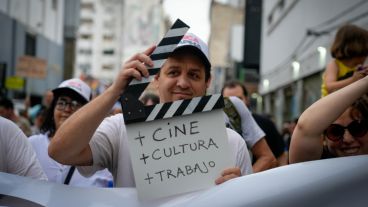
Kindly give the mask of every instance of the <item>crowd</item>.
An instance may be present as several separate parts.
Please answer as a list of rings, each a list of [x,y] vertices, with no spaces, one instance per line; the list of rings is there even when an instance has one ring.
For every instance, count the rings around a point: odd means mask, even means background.
[[[46,93],[44,102],[32,116],[23,117],[15,113],[12,101],[3,97],[0,102],[0,171],[76,186],[121,187],[135,187],[134,176],[127,141],[127,134],[123,115],[116,105],[117,101],[132,79],[140,80],[149,75],[147,67],[154,65],[150,57],[156,46],[152,46],[142,53],[138,53],[125,62],[112,85],[96,98],[92,99],[91,87],[79,79],[65,80],[56,88]],[[220,184],[234,178],[293,163],[337,157],[368,154],[368,67],[364,63],[368,55],[368,36],[367,31],[352,25],[345,25],[338,31],[330,53],[334,59],[328,64],[323,77],[322,98],[305,110],[301,115],[287,125],[281,134],[271,119],[265,116],[251,112],[249,108],[249,99],[247,90],[241,82],[231,81],[225,83],[221,92],[225,98],[224,121],[232,158],[236,163],[223,170],[220,175],[214,182]],[[211,64],[209,60],[207,45],[199,38],[188,32],[169,57],[153,81],[157,82],[157,94],[147,93],[140,98],[145,105],[149,105],[191,98],[205,95],[211,81]]]

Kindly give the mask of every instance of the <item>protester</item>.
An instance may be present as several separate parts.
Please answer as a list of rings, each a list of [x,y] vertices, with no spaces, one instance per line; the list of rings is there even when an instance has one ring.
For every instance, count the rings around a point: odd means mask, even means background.
[[[290,163],[293,163],[326,158],[347,156],[368,154],[368,95],[368,76],[351,84],[319,100],[312,105],[300,116],[292,137],[290,149]]]
[[[288,138],[286,140],[286,147],[289,151],[291,141],[292,135],[296,126],[298,122],[298,118],[294,118],[296,119],[292,119],[294,120],[292,121],[287,125],[287,130],[286,128],[288,136],[284,138]]]
[[[1,116],[12,121],[17,125],[18,125],[21,130],[25,133],[26,136],[30,136],[32,134],[31,127],[30,123],[29,122],[26,118],[16,114],[14,110],[14,104],[11,100],[6,98],[2,98],[1,100],[0,98],[0,116]]]
[[[33,124],[31,127],[32,135],[40,134],[40,129],[44,122],[46,118],[47,113],[47,109],[43,104],[36,114],[34,119]]]
[[[49,108],[53,99],[53,94],[51,90],[47,90],[44,94],[42,99],[42,103],[38,104],[35,105],[30,108],[29,108],[31,104],[30,98],[27,98],[25,102],[25,110],[28,111],[28,115],[29,119],[33,122],[35,122],[36,116],[39,115],[41,110]]]
[[[363,65],[368,55],[368,31],[362,28],[352,25],[348,24],[343,26],[338,30],[336,34],[335,39],[331,48],[331,55],[333,59],[327,66],[322,78],[322,82],[321,93],[323,97],[334,91],[335,91],[362,78],[368,74],[368,65]]]
[[[264,116],[259,115],[255,113],[250,114],[250,113],[246,107],[249,106],[248,92],[242,83],[238,81],[232,80],[225,83],[221,93],[225,96],[234,96],[239,98],[242,102],[241,104],[237,104],[233,97],[231,99],[237,111],[240,116],[241,124],[243,129],[241,133],[244,139],[246,140],[248,146],[251,146],[252,152],[254,156],[256,161],[253,165],[254,172],[268,169],[276,166],[287,165],[287,155],[285,151],[285,145],[282,138],[275,125],[272,121]],[[251,136],[255,134],[250,132],[260,128],[265,132],[260,136],[254,137],[252,139],[257,138],[255,142],[251,144],[247,142],[247,140],[252,138]],[[230,116],[228,115],[230,119],[234,119],[234,116]],[[264,160],[262,165],[262,160]]]
[[[35,153],[33,150],[32,146],[28,143],[27,138],[17,125],[10,121],[0,116],[0,172],[10,173],[42,180],[47,180],[47,178],[43,171],[39,162],[36,157]]]
[[[146,65],[153,66],[153,62],[149,57],[155,48],[155,46],[151,46],[143,53],[138,53],[131,58],[124,64],[115,81],[105,92],[72,115],[67,122],[64,123],[56,133],[50,144],[49,151],[50,156],[62,163],[66,164],[81,165],[93,165],[78,168],[84,175],[88,175],[99,169],[108,168],[114,176],[115,186],[122,187],[134,187],[135,185],[131,162],[129,153],[127,135],[123,117],[121,113],[103,120],[114,104],[127,87],[131,79],[141,80],[143,76],[148,77],[148,71]],[[193,34],[186,34],[180,43],[166,61],[160,71],[155,77],[158,84],[158,91],[161,103],[196,97],[205,95],[211,79],[210,72],[210,63],[208,59],[208,48],[206,44]],[[246,144],[242,138],[233,130],[227,129],[230,150],[232,158],[235,162],[235,166],[224,170],[219,178],[215,180],[216,185],[222,183],[230,179],[243,175],[248,174],[252,172],[251,164]]]
[[[74,171],[75,167],[71,166],[63,165],[50,158],[47,151],[50,140],[52,140],[55,133],[68,118],[91,99],[91,90],[89,86],[79,79],[68,79],[70,80],[63,81],[57,88],[53,90],[54,98],[47,112],[46,118],[41,128],[41,134],[36,135],[29,137],[29,140],[35,150],[37,157],[40,161],[41,165],[47,176],[49,181],[67,184],[74,186],[83,186],[87,187],[89,186],[108,187],[109,183],[112,179],[111,175],[107,170],[95,172],[97,173],[88,179],[82,176],[76,171]]]

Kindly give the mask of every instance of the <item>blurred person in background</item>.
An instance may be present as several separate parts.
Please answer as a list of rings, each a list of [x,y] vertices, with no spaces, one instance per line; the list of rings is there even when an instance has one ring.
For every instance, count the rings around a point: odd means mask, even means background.
[[[260,158],[260,155],[257,156],[257,154],[262,152],[264,154],[269,156],[270,152],[272,156],[277,159],[277,163],[273,165],[275,166],[287,165],[287,154],[285,150],[285,144],[281,135],[277,129],[275,125],[271,120],[264,116],[259,115],[255,113],[251,113],[251,119],[255,121],[257,126],[261,128],[265,132],[261,140],[254,145],[255,149],[254,151],[252,147],[252,150],[256,160]],[[226,97],[233,96],[237,97],[247,106],[249,106],[248,92],[243,84],[238,81],[232,80],[225,83],[222,89],[222,94]],[[242,120],[242,125],[248,125],[248,129],[251,122],[245,119],[246,120]],[[238,113],[244,113],[240,111],[245,111],[245,109],[239,109]],[[247,139],[245,134],[243,137]],[[244,129],[244,133],[247,133]],[[254,154],[255,152],[259,152],[256,154]],[[256,149],[259,147],[259,150]]]
[[[27,138],[17,125],[11,121],[0,116],[0,172],[2,172],[44,180],[48,179],[43,171],[41,166],[31,145],[27,140]]]
[[[252,116],[250,112],[245,104],[240,98],[229,91],[227,83],[222,90],[222,95],[225,96],[224,100],[225,102],[224,111],[227,115],[226,119],[229,127],[232,128],[240,134],[246,142],[249,149],[252,154],[253,168],[253,172],[260,172],[277,166],[277,162],[265,139],[265,135],[264,131],[260,128]]]
[[[14,104],[11,100],[6,98],[2,98],[1,100],[0,98],[0,116],[1,116],[12,121],[17,125],[18,125],[21,130],[23,131],[26,136],[30,136],[32,134],[30,122],[24,117],[20,116],[16,114],[14,108]]]
[[[41,128],[41,134],[29,137],[29,140],[35,150],[37,157],[40,161],[41,165],[47,176],[49,181],[83,187],[93,186],[102,187],[108,187],[112,180],[112,176],[106,169],[98,172],[89,178],[86,178],[80,175],[78,171],[76,171],[74,166],[63,165],[50,158],[48,154],[48,146],[55,133],[59,128],[71,115],[85,104],[90,101],[92,95],[91,92],[91,88],[85,83],[79,79],[68,79],[70,80],[63,81],[57,88],[53,90],[54,97],[47,112],[46,118]]]
[[[40,134],[41,130],[40,132],[41,127],[43,124],[46,118],[47,112],[47,108],[45,106],[41,106],[41,107],[38,111],[33,121],[33,125],[31,126],[32,134],[33,135]]]

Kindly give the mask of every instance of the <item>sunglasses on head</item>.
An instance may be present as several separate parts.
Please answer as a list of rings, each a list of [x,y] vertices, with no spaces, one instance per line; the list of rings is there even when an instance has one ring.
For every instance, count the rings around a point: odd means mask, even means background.
[[[345,127],[341,125],[337,124],[332,124],[326,129],[324,133],[327,138],[332,141],[335,142],[342,140],[345,132],[345,129],[347,129],[351,135],[355,138],[358,138],[363,136],[367,133],[368,129],[368,121],[366,120],[353,120],[349,125]]]

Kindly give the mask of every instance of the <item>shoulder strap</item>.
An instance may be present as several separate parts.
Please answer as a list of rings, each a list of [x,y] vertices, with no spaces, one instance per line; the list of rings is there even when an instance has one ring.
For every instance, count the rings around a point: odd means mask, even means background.
[[[224,97],[224,107],[223,109],[226,114],[228,117],[230,122],[231,128],[235,130],[237,132],[242,136],[241,118],[233,103],[231,101],[229,97]]]
[[[75,170],[75,166],[71,166],[66,177],[64,181],[64,184],[67,185],[69,184]]]

